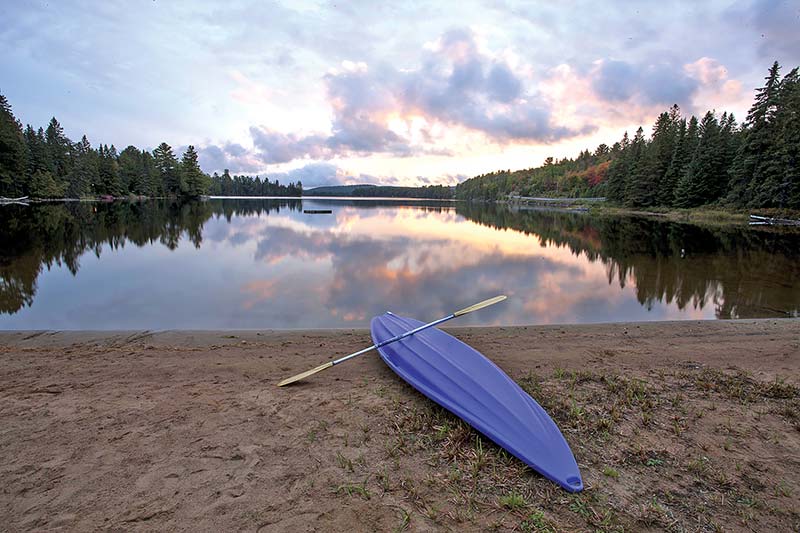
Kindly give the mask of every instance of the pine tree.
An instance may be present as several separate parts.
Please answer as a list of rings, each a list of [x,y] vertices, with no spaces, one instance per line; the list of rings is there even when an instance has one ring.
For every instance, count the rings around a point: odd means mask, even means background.
[[[26,146],[21,124],[14,116],[10,105],[4,95],[0,94],[0,196],[17,197],[24,194],[21,184],[27,166],[26,159]]]
[[[673,197],[673,207],[687,207],[692,204],[691,195],[692,194],[689,179],[689,166],[695,156],[699,142],[699,123],[696,117],[692,116],[689,121],[683,149],[682,165],[675,168],[679,173]]]
[[[762,182],[766,180],[771,172],[767,168],[773,165],[765,159],[770,146],[774,145],[777,132],[774,126],[774,115],[777,108],[780,85],[779,73],[780,67],[777,60],[770,69],[767,77],[765,86],[757,89],[754,102],[749,111],[744,126],[744,137],[730,170],[727,201],[735,205],[753,205],[754,198]]]
[[[37,133],[32,126],[27,125],[25,131],[25,138],[28,156],[27,161],[27,175],[30,176],[37,172],[52,172],[53,168],[48,157],[46,143],[43,130],[40,128]]]
[[[76,143],[73,148],[75,155],[75,163],[72,171],[69,176],[67,192],[70,197],[75,198],[80,198],[90,194],[94,191],[95,185],[99,179],[97,160],[97,153],[92,149],[91,145],[84,134],[80,142]]]
[[[100,194],[106,194],[114,196],[120,196],[124,193],[122,186],[119,171],[118,156],[114,146],[100,145],[98,152],[98,171],[99,177],[97,191]]]
[[[62,127],[54,116],[49,123],[45,133],[45,137],[48,156],[53,166],[54,177],[59,180],[65,180],[70,171],[70,154],[71,142],[65,135]]]
[[[223,195],[234,195],[234,184],[228,169],[224,169],[223,174],[221,178],[221,186]]]
[[[63,198],[67,187],[66,183],[60,180],[55,179],[50,171],[37,170],[30,178],[28,183],[29,191],[29,195],[35,198],[54,198],[58,199]]]
[[[139,195],[143,195],[147,194],[147,188],[146,177],[143,172],[142,163],[142,153],[135,147],[131,145],[127,147],[120,153],[118,157],[120,181],[122,188],[132,194]]]
[[[198,157],[197,153],[191,144],[184,154],[181,163],[181,169],[183,182],[185,185],[185,195],[192,197],[198,197],[205,194],[207,188],[206,183],[206,177],[201,170],[198,163]]]
[[[153,155],[147,151],[142,151],[141,156],[141,172],[146,185],[144,194],[151,197],[158,197],[164,195],[164,185],[159,172],[157,171]]]
[[[27,186],[29,195],[36,198],[59,198],[63,197],[67,187],[64,181],[56,177],[56,166],[47,143],[47,135],[41,126],[33,135],[32,129],[29,125],[25,135],[28,146],[28,173]]]
[[[208,194],[215,195],[222,195],[221,179],[217,172],[214,172],[211,178],[211,186]]]
[[[729,170],[732,166],[741,142],[741,133],[733,113],[723,113],[720,123],[720,140],[722,163],[725,175],[721,186],[724,195],[727,195],[727,190],[729,179]]]
[[[687,166],[693,156],[698,146],[700,137],[699,120],[693,115],[689,121],[687,129],[686,146],[688,156]]]
[[[653,204],[668,205],[660,200],[662,196],[672,196],[663,192],[663,188],[670,188],[666,181],[668,173],[679,137],[679,131],[681,122],[680,109],[677,105],[673,105],[668,112],[664,112],[658,118],[653,129],[652,139],[647,150],[647,166],[653,190],[651,195]]]
[[[775,101],[775,106],[768,111],[767,118],[771,133],[756,176],[759,181],[751,185],[751,206],[785,207],[791,205],[797,178],[797,128],[799,122],[797,116],[800,111],[797,98],[798,71],[794,68],[779,84]]]
[[[778,122],[780,143],[775,155],[780,161],[783,171],[783,177],[777,195],[777,204],[782,207],[788,207],[794,209],[800,209],[800,73],[797,67],[785,76],[781,84],[781,90],[778,113],[776,117]]]
[[[646,155],[647,143],[644,137],[643,128],[639,127],[631,143],[630,149],[629,170],[625,183],[625,197],[624,204],[635,207],[652,205],[655,192],[653,180],[648,167],[646,159]]]
[[[609,168],[607,178],[606,193],[608,200],[617,203],[623,203],[625,199],[625,180],[629,170],[629,155],[630,143],[627,131],[623,135],[621,142],[615,144],[612,152],[615,156]]]
[[[663,179],[661,181],[658,192],[657,201],[658,205],[671,206],[674,204],[676,187],[686,165],[687,126],[686,119],[681,119],[676,130],[674,146],[669,165]]]
[[[680,182],[676,194],[676,203],[678,207],[692,207],[711,203],[717,200],[724,191],[726,176],[724,164],[724,157],[719,124],[713,112],[709,111],[703,118],[699,126],[700,138],[697,148],[684,176]]]
[[[179,167],[178,162],[170,146],[165,143],[161,143],[153,152],[153,156],[156,175],[160,178],[164,192],[168,194],[180,196],[185,192],[186,188],[183,182]]]

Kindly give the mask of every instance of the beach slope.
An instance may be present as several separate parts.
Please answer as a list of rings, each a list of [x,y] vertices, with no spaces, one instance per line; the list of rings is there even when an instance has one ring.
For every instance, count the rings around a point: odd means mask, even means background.
[[[800,319],[446,329],[491,358],[548,410],[572,447],[588,489],[572,496],[538,475],[400,381],[374,353],[336,367],[295,386],[276,388],[279,380],[372,343],[366,330],[179,332],[0,332],[0,521],[7,530],[128,530],[367,531],[510,530],[527,531],[636,530],[798,530],[800,521]]]

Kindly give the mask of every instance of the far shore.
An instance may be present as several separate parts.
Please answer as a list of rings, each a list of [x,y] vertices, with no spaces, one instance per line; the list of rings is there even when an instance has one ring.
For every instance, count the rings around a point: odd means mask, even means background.
[[[707,206],[687,209],[654,207],[650,208],[628,208],[619,206],[603,205],[593,205],[590,209],[591,214],[604,215],[627,215],[653,217],[674,222],[682,222],[705,226],[748,225],[751,220],[750,215],[757,215],[770,218],[798,221],[800,217],[800,212],[791,210],[772,208],[755,208],[747,210],[729,208],[718,206]]]
[[[717,226],[748,225],[751,214],[771,218],[795,221],[800,221],[800,211],[776,208],[764,208],[742,209],[711,205],[685,209],[654,206],[650,208],[633,208],[596,202],[588,203],[579,198],[572,198],[568,207],[556,207],[552,205],[540,205],[542,209],[570,211],[586,211],[594,215],[652,217],[667,221],[689,223],[704,226]],[[200,199],[258,200],[263,199],[288,200],[357,200],[362,201],[377,200],[406,201],[461,202],[469,203],[471,200],[403,197],[337,196],[326,195],[311,196],[205,196]],[[146,201],[151,200],[178,200],[178,198],[166,196],[154,197],[130,195],[117,197],[105,196],[74,198],[33,198],[22,201],[5,202],[9,204],[32,204],[72,202]],[[533,207],[538,205],[500,200],[487,202],[472,200],[479,203],[494,203],[506,205],[529,205]]]
[[[371,344],[367,330],[233,331],[0,331],[0,487],[0,521],[7,530],[310,531],[519,531],[798,530],[800,514],[800,318],[507,327],[444,328],[493,360],[549,411],[573,449],[587,489],[573,496],[547,481],[405,384],[373,353],[320,373],[296,386],[276,388],[276,381]]]

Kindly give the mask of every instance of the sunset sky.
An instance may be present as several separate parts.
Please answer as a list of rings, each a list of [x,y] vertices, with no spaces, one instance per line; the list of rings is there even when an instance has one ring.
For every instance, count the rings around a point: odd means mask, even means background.
[[[163,141],[180,151],[191,143],[198,147],[202,169],[302,180],[306,187],[332,183],[450,184],[487,171],[538,166],[548,156],[563,157],[619,139],[624,130],[649,129],[656,115],[675,102],[687,113],[701,113],[709,109],[733,111],[741,121],[770,64],[777,59],[786,71],[800,64],[800,5],[797,1],[707,2],[510,2],[261,2],[157,2],[7,2],[0,23],[0,87],[21,122],[43,127],[54,114],[74,141],[85,133],[91,142],[152,149]]]

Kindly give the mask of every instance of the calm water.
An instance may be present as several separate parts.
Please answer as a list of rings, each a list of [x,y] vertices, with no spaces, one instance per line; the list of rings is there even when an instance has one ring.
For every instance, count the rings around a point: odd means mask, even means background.
[[[181,206],[164,202],[95,204],[79,203],[30,206],[0,206],[0,329],[317,328],[367,326],[371,317],[387,310],[429,320],[501,292],[510,296],[508,302],[459,319],[459,324],[528,324],[799,316],[800,299],[800,232],[739,228],[714,229],[629,217],[591,217],[585,214],[510,210],[504,207],[416,201],[290,200],[215,200]],[[303,209],[332,209],[331,215],[303,214]]]

